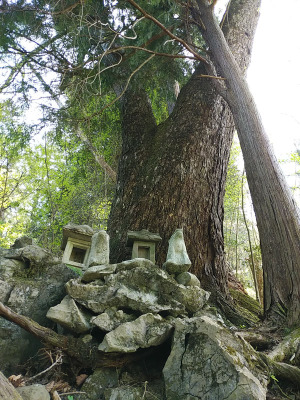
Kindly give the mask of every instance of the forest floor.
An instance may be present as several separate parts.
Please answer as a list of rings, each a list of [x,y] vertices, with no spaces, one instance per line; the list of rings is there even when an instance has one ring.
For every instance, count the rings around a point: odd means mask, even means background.
[[[41,347],[36,356],[29,360],[24,365],[16,367],[16,375],[10,375],[9,380],[15,387],[32,384],[40,384],[44,385],[50,394],[52,400],[77,400],[79,393],[81,399],[84,399],[84,393],[81,388],[85,381],[93,372],[92,370],[85,370],[71,360],[59,350],[56,351]],[[300,400],[300,383],[294,385],[289,382],[277,379],[276,376],[271,376],[266,400]],[[253,347],[258,351],[268,353],[272,347],[280,342],[285,334],[285,330],[278,330],[264,334],[264,340]],[[243,336],[248,337],[255,334],[258,338],[262,331],[262,327],[257,328],[243,329]]]

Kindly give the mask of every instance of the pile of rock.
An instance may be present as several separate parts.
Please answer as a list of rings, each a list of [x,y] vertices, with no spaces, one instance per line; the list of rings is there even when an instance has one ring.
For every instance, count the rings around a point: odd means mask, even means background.
[[[145,360],[128,366],[121,371],[114,368],[99,368],[90,376],[80,390],[86,394],[77,395],[76,400],[132,400],[156,398],[162,400],[196,399],[207,400],[261,400],[266,398],[267,379],[261,372],[255,351],[243,339],[227,328],[219,314],[207,304],[209,293],[203,290],[198,279],[188,271],[191,265],[184,243],[182,230],[178,229],[170,239],[167,260],[162,269],[146,258],[137,258],[116,264],[109,264],[109,243],[107,233],[101,231],[93,235],[88,260],[88,268],[82,272],[82,276],[71,279],[67,268],[50,257],[48,253],[31,244],[23,243],[21,248],[6,250],[0,258],[0,297],[15,310],[32,317],[45,325],[38,313],[30,314],[34,304],[43,309],[48,306],[47,318],[77,336],[81,335],[84,341],[98,342],[98,351],[107,352],[129,353],[152,347],[159,350],[158,358],[148,359],[147,373],[142,371]],[[17,276],[18,271],[26,270],[28,262],[38,266],[49,265],[47,282],[44,274],[30,282]],[[13,332],[12,324],[0,320],[0,346],[4,343],[1,334],[8,327]],[[14,340],[10,347],[18,348],[18,338],[23,337],[16,326],[16,334],[7,340]],[[63,298],[62,283],[67,282],[65,286],[67,296]],[[149,377],[150,368],[155,372]],[[8,361],[9,352],[5,356]]]
[[[209,297],[209,293],[200,288],[199,285],[185,286],[179,283],[167,272],[156,266],[150,260],[142,259],[135,259],[116,264],[93,266],[87,269],[81,278],[70,280],[66,285],[67,295],[59,305],[51,308],[47,313],[47,317],[72,331],[76,333],[89,333],[94,327],[106,333],[103,341],[99,345],[99,350],[107,352],[132,352],[138,349],[159,345],[169,337],[176,317],[186,317],[193,314],[204,306]]]
[[[168,400],[191,399],[213,400],[232,399],[262,400],[266,397],[266,378],[260,374],[255,353],[243,340],[226,328],[222,318],[207,305],[209,294],[201,288],[199,280],[188,271],[191,265],[185,247],[182,230],[176,230],[169,242],[169,249],[166,262],[161,269],[149,260],[138,258],[116,264],[91,265],[80,278],[70,280],[66,285],[67,295],[59,305],[50,308],[47,317],[77,334],[86,335],[86,340],[92,339],[91,332],[99,331],[103,333],[92,336],[100,338],[98,350],[104,352],[130,353],[142,348],[162,345],[171,336],[171,350],[163,367],[161,381],[164,391],[155,394],[156,398]],[[133,399],[147,398],[143,385],[129,386],[115,383],[115,387],[97,389],[92,375],[81,389],[93,394],[87,395],[87,399]],[[96,370],[97,379],[108,372]]]

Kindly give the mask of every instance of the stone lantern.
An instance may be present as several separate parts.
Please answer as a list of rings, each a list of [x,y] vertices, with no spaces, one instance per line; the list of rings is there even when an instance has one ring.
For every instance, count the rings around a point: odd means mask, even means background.
[[[81,225],[69,224],[63,227],[63,239],[62,243],[61,248],[64,252],[62,262],[73,266],[83,268],[86,266],[90,251],[92,237],[94,233],[93,229],[87,225]]]
[[[127,236],[127,246],[132,248],[132,259],[137,258],[143,258],[148,259],[154,263],[155,263],[155,251],[156,243],[163,239],[158,234],[149,232],[149,231],[144,229],[140,231],[128,231]]]

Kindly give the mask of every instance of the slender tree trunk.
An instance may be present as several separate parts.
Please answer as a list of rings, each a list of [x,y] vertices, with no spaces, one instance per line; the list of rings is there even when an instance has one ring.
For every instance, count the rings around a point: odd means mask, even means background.
[[[232,112],[242,148],[247,176],[252,198],[260,236],[264,274],[264,305],[267,316],[278,310],[286,310],[289,324],[299,323],[300,317],[300,222],[299,211],[292,197],[272,150],[263,128],[260,117],[243,75],[213,14],[213,10],[206,0],[197,0],[198,8],[201,15],[201,20],[205,27],[202,33],[210,49],[215,66],[225,79],[227,89],[225,95]]]
[[[160,233],[163,239],[157,251],[157,262],[160,266],[166,259],[168,240],[176,228],[184,227],[184,235],[189,255],[192,261],[192,270],[201,280],[205,288],[212,290],[216,289],[226,294],[227,273],[225,263],[223,237],[223,202],[226,173],[234,126],[230,112],[225,102],[216,92],[210,80],[200,76],[207,73],[201,64],[180,93],[172,113],[162,125],[156,126],[150,105],[144,92],[127,92],[123,108],[123,146],[118,173],[116,195],[113,203],[108,225],[108,230],[111,237],[111,251],[112,261],[120,260],[130,256],[125,248],[127,231],[145,229]],[[259,1],[255,0],[248,5],[249,1],[232,0],[232,6],[224,21],[223,28],[238,62],[245,71],[248,65],[254,33],[258,18],[257,9]]]
[[[242,212],[245,226],[246,228],[247,234],[250,253],[249,259],[249,263],[252,274],[254,286],[256,294],[256,300],[261,304],[262,304],[260,296],[257,277],[254,259],[251,237],[247,219],[246,217],[244,199],[244,185],[245,171],[243,170],[242,178],[241,199]]]

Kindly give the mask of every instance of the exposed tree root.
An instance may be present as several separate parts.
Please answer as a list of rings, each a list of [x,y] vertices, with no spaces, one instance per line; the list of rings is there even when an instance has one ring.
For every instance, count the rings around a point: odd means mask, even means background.
[[[300,366],[300,328],[294,330],[291,334],[287,335],[280,344],[279,344],[268,354],[269,358],[275,361],[281,362],[282,361],[287,361],[291,362],[295,365]]]
[[[93,369],[99,367],[119,367],[145,357],[153,353],[154,349],[149,349],[129,354],[113,353],[105,353],[98,350],[97,343],[85,343],[83,340],[69,336],[60,335],[48,328],[43,327],[31,319],[27,317],[17,314],[0,302],[0,316],[18,325],[36,337],[47,346],[60,349],[70,357],[78,361],[83,366],[89,367]],[[275,361],[276,354],[283,354],[274,350],[270,356],[257,352],[257,357],[261,360],[261,364],[268,370],[269,374],[288,381],[300,387],[300,369],[293,365]],[[287,344],[289,343],[290,338],[286,338],[281,347],[279,345],[277,348],[284,349],[288,348]],[[289,335],[293,338],[298,337],[296,333]],[[292,343],[298,343],[296,340]],[[243,336],[247,339],[247,335]]]

